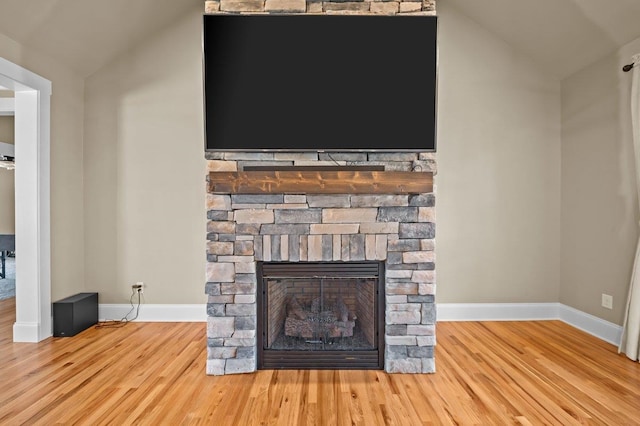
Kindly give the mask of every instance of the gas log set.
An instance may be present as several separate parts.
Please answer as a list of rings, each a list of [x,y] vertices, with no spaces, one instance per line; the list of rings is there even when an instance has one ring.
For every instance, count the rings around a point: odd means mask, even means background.
[[[322,306],[321,297],[314,298],[309,306],[303,306],[298,300],[296,296],[292,296],[287,305],[287,316],[284,327],[284,332],[286,336],[310,339],[326,338],[352,337],[357,317],[350,312],[342,297],[338,296],[333,303],[326,306]]]

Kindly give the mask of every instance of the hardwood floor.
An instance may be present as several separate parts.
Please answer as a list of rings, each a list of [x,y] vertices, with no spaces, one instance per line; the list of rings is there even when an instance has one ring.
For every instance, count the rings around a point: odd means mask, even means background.
[[[35,424],[125,425],[129,424],[172,425],[190,424],[225,425],[277,424],[282,425],[315,425],[526,424],[582,424],[627,425],[640,424],[640,365],[616,353],[614,347],[558,321],[530,322],[484,322],[438,323],[437,373],[432,375],[390,375],[380,371],[261,371],[255,374],[214,377],[205,375],[206,345],[205,323],[130,323],[122,328],[90,329],[72,338],[51,338],[38,344],[11,343],[11,330],[14,320],[14,298],[0,302],[0,425]]]

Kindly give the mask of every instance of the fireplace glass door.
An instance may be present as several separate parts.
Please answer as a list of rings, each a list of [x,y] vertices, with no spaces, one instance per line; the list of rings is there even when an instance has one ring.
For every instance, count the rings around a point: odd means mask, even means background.
[[[380,298],[381,265],[377,262],[369,263],[267,263],[260,265],[262,302],[259,307],[260,338],[259,351],[259,362],[267,361],[263,368],[381,368],[380,335],[381,321],[380,314],[383,302]]]
[[[367,278],[346,278],[326,277],[324,278],[301,278],[268,279],[266,283],[267,293],[266,303],[267,309],[266,313],[268,324],[266,348],[282,350],[362,350],[375,348],[375,313],[376,279]]]

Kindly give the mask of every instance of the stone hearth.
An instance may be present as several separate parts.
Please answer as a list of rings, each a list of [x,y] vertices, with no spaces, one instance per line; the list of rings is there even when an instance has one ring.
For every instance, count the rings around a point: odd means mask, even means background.
[[[436,312],[435,307],[435,193],[410,195],[386,194],[369,195],[353,194],[324,195],[306,194],[217,194],[207,193],[207,247],[208,349],[207,374],[217,375],[252,372],[256,370],[256,332],[258,319],[256,315],[256,262],[369,261],[385,261],[385,371],[392,373],[430,373],[435,371],[434,353]],[[313,153],[207,153],[209,171],[238,171],[247,166],[321,166],[350,165],[383,166],[388,171],[435,171],[435,155],[428,153]]]

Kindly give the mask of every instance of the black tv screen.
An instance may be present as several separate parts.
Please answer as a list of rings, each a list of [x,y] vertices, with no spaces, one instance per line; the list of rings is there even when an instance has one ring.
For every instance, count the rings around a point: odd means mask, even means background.
[[[432,16],[283,15],[204,15],[203,41],[206,151],[434,151],[436,146],[437,17]]]

